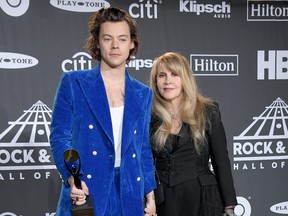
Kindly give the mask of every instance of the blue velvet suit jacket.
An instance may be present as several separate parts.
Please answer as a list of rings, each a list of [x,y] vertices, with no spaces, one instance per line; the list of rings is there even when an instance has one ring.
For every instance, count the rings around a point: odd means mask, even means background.
[[[86,70],[63,73],[61,80],[58,87],[54,103],[50,137],[51,149],[55,163],[63,179],[63,184],[57,208],[57,215],[62,216],[71,215],[71,210],[70,187],[67,181],[71,175],[65,166],[63,156],[64,151],[70,148],[76,149],[80,156],[82,164],[81,174],[81,178],[87,185],[94,199],[94,211],[97,216],[103,215],[107,205],[109,193],[113,179],[113,175],[115,156],[113,133],[109,106],[103,80],[100,71],[100,64],[95,68],[90,70]],[[152,98],[152,92],[148,87],[129,76],[126,70],[124,112],[122,138],[122,142],[120,175],[121,193],[120,198],[123,211],[123,215],[128,216],[143,215],[143,197],[156,187],[154,175],[154,171],[152,155],[150,146],[149,131],[150,118]]]

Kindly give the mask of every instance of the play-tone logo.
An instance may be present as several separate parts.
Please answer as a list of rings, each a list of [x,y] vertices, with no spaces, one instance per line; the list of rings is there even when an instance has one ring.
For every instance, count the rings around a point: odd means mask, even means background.
[[[40,101],[36,102],[38,103],[33,104],[31,108],[27,110],[24,110],[24,114],[15,121],[8,122],[9,127],[0,134],[0,180],[16,180],[35,179],[43,178],[48,179],[50,176],[50,172],[46,170],[55,170],[56,168],[51,158],[50,145],[49,140],[51,116],[52,112],[51,109]]]
[[[61,66],[62,70],[62,71],[67,72],[77,70],[91,69],[92,67],[92,59],[91,55],[88,54],[84,52],[78,52],[72,56],[72,59],[67,59],[63,61]]]
[[[0,213],[0,216],[17,216],[17,215],[11,212],[2,212],[4,213]]]
[[[288,21],[288,1],[284,0],[267,0],[263,1],[255,0],[247,0],[247,21]]]
[[[5,69],[16,69],[27,68],[32,67],[38,64],[38,60],[36,58],[23,54],[7,52],[0,52],[0,68]]]
[[[287,152],[288,140],[288,127],[287,123],[288,113],[288,105],[279,97],[268,106],[260,116],[252,118],[255,120],[238,136],[234,136],[233,147],[234,162],[233,167],[234,170],[242,170],[269,169],[282,169],[286,167],[288,158]]]
[[[30,0],[0,0],[0,8],[7,14],[14,17],[18,17],[23,15],[24,14],[25,14],[29,7]]]
[[[189,13],[196,14],[197,16],[205,14],[211,15],[215,18],[230,18],[231,16],[231,8],[230,3],[226,3],[225,1],[220,2],[220,4],[213,3],[215,4],[207,3],[203,3],[203,1],[199,1],[199,3],[195,0],[180,0],[179,3],[179,11]]]
[[[265,78],[269,80],[288,80],[288,72],[287,74],[288,68],[288,50],[268,50],[270,51],[259,50],[257,53],[257,79],[260,80],[264,80]]]
[[[101,8],[105,8],[110,7],[110,5],[107,1],[103,0],[50,0],[50,4],[55,7],[63,10],[75,12],[94,12],[100,10]]]
[[[270,207],[270,210],[275,213],[288,215],[288,201],[286,201],[284,202],[278,203]]]
[[[193,71],[196,76],[238,76],[238,55],[234,55],[212,54],[190,54],[190,64]]]
[[[136,2],[131,4],[129,7],[128,11],[131,17],[135,18],[140,18],[157,19],[158,17],[158,4],[162,3],[162,1],[154,0],[139,0],[139,1],[137,4]]]

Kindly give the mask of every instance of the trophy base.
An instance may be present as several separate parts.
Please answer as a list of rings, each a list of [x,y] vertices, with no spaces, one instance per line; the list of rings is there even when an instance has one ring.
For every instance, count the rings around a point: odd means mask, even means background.
[[[78,206],[76,205],[72,205],[72,215],[75,216],[95,216],[94,213],[93,203],[93,199],[90,194],[86,199],[86,203],[82,205]]]

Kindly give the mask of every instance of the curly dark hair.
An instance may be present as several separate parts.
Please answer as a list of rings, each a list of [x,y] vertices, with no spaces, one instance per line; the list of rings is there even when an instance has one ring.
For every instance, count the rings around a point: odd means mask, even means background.
[[[130,50],[129,56],[128,57],[126,61],[129,62],[131,56],[135,56],[138,50],[139,44],[139,35],[137,27],[136,22],[127,12],[121,9],[114,7],[110,7],[108,8],[103,8],[98,11],[90,17],[88,25],[89,25],[89,30],[90,34],[86,42],[85,46],[90,52],[93,58],[94,59],[101,60],[101,52],[97,45],[98,45],[99,41],[99,36],[100,28],[101,24],[102,24],[109,21],[110,22],[117,22],[126,21],[129,27],[130,31],[130,35],[131,39],[134,43],[134,48]]]

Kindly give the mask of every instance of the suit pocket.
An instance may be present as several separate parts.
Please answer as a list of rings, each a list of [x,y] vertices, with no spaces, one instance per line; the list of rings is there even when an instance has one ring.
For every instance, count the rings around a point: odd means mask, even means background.
[[[202,175],[198,176],[198,179],[201,186],[216,185],[217,185],[217,181],[215,176],[212,174],[208,174],[206,175]]]

